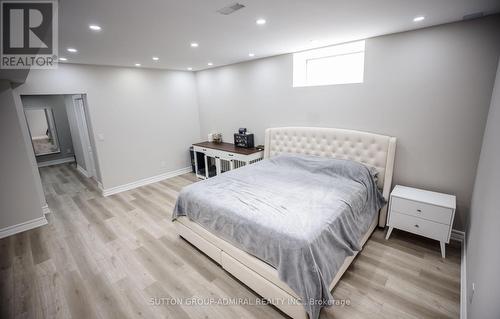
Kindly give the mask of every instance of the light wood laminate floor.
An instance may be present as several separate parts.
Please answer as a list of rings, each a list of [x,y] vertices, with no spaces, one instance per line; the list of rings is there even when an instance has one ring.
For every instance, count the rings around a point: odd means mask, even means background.
[[[191,245],[177,236],[170,218],[176,196],[182,187],[197,181],[191,173],[104,198],[99,193],[94,182],[81,176],[72,165],[60,165],[40,169],[47,201],[52,213],[47,215],[48,225],[0,240],[0,318],[259,318],[284,318],[283,314],[273,307],[266,305],[209,305],[205,306],[169,305],[167,299],[150,299],[155,298],[241,298],[254,301],[258,296]],[[321,318],[458,318],[460,294],[460,251],[458,242],[448,247],[446,260],[440,257],[439,243],[395,230],[390,240],[386,241],[382,230],[377,229],[336,287],[333,293],[337,299],[349,299],[349,306],[331,307],[322,311]]]

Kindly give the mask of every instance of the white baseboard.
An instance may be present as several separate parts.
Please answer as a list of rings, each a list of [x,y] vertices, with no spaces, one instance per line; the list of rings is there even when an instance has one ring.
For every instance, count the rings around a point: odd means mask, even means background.
[[[66,163],[74,162],[75,161],[75,157],[73,155],[72,157],[68,157],[60,159],[53,160],[41,162],[37,163],[38,167],[43,167],[55,165]]]
[[[36,136],[32,137],[32,140],[37,140],[48,139],[48,136],[46,135],[42,135],[40,136]]]
[[[82,174],[84,177],[88,178],[92,177],[90,175],[84,168],[77,164],[77,168],[76,166],[78,172]]]
[[[47,203],[42,206],[42,210],[44,214],[45,215],[50,213],[51,212],[49,208]]]
[[[465,232],[453,229],[452,228],[450,239],[453,240],[458,241],[464,243],[465,239]]]
[[[0,239],[3,238],[22,232],[41,226],[48,224],[47,220],[46,220],[45,216],[42,216],[42,217],[31,220],[26,222],[11,226],[0,229]]]
[[[466,251],[466,246],[465,233],[466,232],[452,229],[450,240],[460,241],[461,245],[461,270],[460,275],[461,273],[460,284],[461,289],[460,292],[460,319],[467,319],[467,287],[466,264],[466,260],[467,256]]]
[[[460,242],[461,246],[460,271],[460,319],[467,319],[467,275],[466,271],[467,265],[467,245],[465,239],[465,232],[460,230],[452,229],[450,239]]]
[[[173,171],[168,172],[158,175],[133,182],[118,186],[106,189],[104,189],[102,184],[98,182],[98,187],[99,187],[103,196],[109,196],[118,193],[133,189],[150,184],[158,182],[163,180],[191,172],[193,168],[189,167],[184,168]]]
[[[460,243],[462,244],[461,255],[461,278],[460,283],[461,281],[460,302],[460,319],[466,319],[467,317],[467,302],[468,304],[467,295],[467,277],[466,273],[467,257],[467,250],[465,237],[464,235],[464,240]]]

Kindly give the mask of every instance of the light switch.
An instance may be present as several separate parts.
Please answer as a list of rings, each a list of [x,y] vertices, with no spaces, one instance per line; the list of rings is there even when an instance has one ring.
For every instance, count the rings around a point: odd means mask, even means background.
[[[99,133],[98,136],[98,140],[100,141],[104,141],[104,134],[103,133]]]

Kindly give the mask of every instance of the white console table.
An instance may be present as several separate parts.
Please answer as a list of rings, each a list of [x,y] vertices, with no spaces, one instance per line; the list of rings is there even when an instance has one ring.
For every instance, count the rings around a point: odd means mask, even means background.
[[[264,152],[255,148],[245,148],[237,147],[233,144],[225,143],[201,142],[203,143],[199,143],[193,144],[195,171],[198,178],[203,179],[211,177],[210,167],[215,166],[214,176],[219,175],[224,172],[247,165],[254,163],[263,159]],[[197,153],[201,153],[204,154],[204,163],[198,163],[198,158]],[[203,164],[204,169],[202,170],[200,166]]]

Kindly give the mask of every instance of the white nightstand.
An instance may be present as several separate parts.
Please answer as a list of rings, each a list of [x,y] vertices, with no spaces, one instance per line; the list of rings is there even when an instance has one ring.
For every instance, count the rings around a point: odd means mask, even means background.
[[[442,257],[445,258],[445,243],[449,243],[456,206],[456,196],[434,192],[408,187],[397,185],[390,194],[388,223],[389,228],[386,237],[388,240],[394,227],[400,229],[440,241]]]

